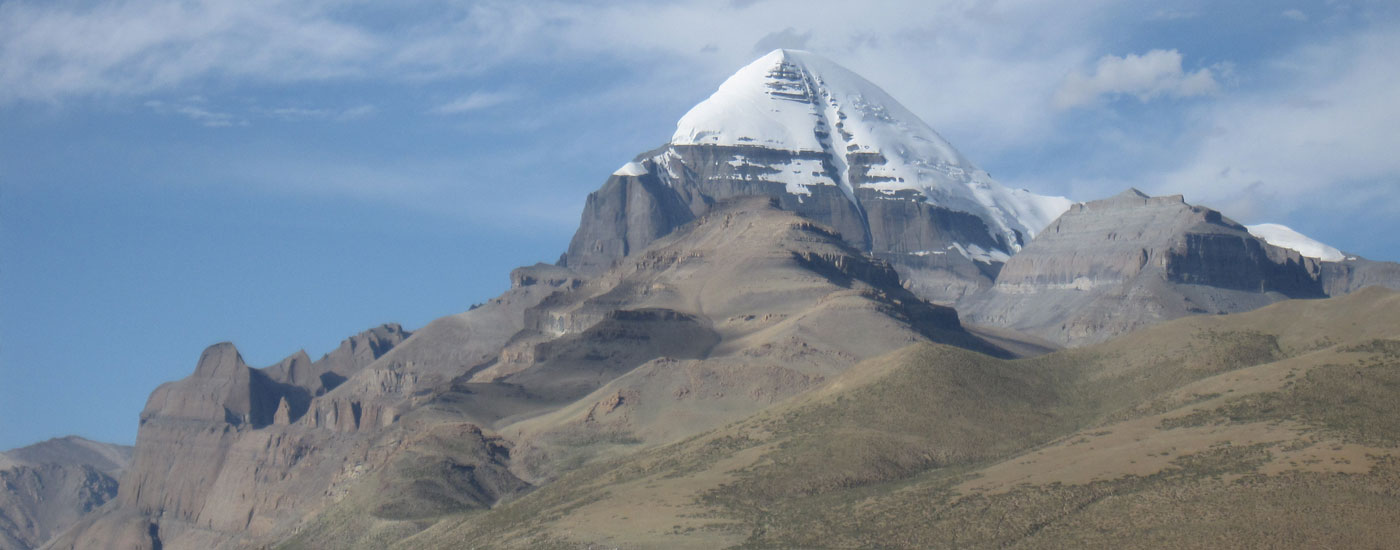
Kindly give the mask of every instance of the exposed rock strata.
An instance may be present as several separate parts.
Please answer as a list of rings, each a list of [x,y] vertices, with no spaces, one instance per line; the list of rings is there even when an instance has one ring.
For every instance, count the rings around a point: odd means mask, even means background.
[[[1023,245],[1023,241],[1010,242],[993,232],[975,215],[938,206],[914,191],[886,193],[858,186],[876,179],[863,175],[879,157],[852,152],[845,161],[852,167],[853,196],[832,185],[812,185],[802,194],[790,193],[784,184],[761,179],[766,166],[787,164],[814,154],[761,148],[696,145],[670,145],[639,156],[637,161],[648,170],[644,175],[613,175],[602,189],[589,195],[579,228],[560,263],[585,274],[598,274],[689,221],[706,214],[718,202],[748,196],[771,196],[779,207],[831,228],[850,246],[891,262],[922,296],[937,301],[951,301],[977,289],[989,287],[1001,262],[989,256],[978,262],[958,251],[973,246],[985,251],[1007,250]],[[835,166],[831,159],[816,159],[826,172],[823,177],[836,179]]]
[[[1323,262],[1265,243],[1215,210],[1186,204],[1180,196],[1149,197],[1134,189],[1111,198],[1073,206],[1002,267],[992,290],[959,302],[959,308],[975,322],[1004,326],[1071,345],[1095,342],[1158,322],[1191,314],[1244,312],[1282,299],[1324,297]]]
[[[1338,262],[1323,262],[1321,274],[1325,292],[1330,296],[1339,296],[1352,293],[1369,286],[1378,286],[1400,290],[1400,264],[1392,262],[1373,261],[1349,255],[1345,260]]]

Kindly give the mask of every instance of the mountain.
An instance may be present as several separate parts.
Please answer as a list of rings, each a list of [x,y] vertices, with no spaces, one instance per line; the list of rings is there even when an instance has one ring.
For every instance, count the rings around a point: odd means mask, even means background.
[[[669,443],[732,421],[820,385],[862,360],[914,343],[943,343],[1007,358],[1011,354],[963,329],[953,309],[926,303],[902,287],[894,268],[851,247],[836,231],[779,208],[773,197],[752,197],[717,202],[710,211],[588,279],[563,267],[536,265],[512,273],[512,290],[480,307],[435,322],[410,334],[390,325],[353,337],[336,352],[312,364],[300,353],[263,370],[247,366],[230,343],[208,348],[189,378],[156,388],[143,414],[135,459],[123,482],[116,506],[82,522],[52,544],[51,548],[238,548],[273,543],[296,529],[318,546],[374,545],[388,532],[410,535],[444,514],[486,509],[518,497],[585,463]],[[326,389],[326,372],[339,372],[345,379]]]
[[[1134,190],[1114,198],[1072,206],[1069,200],[1005,188],[961,155],[935,131],[876,86],[840,66],[806,51],[776,50],[741,69],[681,118],[670,142],[625,164],[587,201],[579,229],[559,263],[586,276],[603,270],[731,197],[757,195],[775,197],[780,207],[835,229],[850,246],[893,265],[905,287],[926,300],[955,306],[970,322],[1018,331],[1062,345],[1083,345],[1184,315],[1243,312],[1284,299],[1338,296],[1373,284],[1400,288],[1400,265],[1350,256],[1275,223],[1245,227],[1212,210],[1186,204],[1179,198],[1152,198]]]
[[[1074,205],[1004,266],[990,290],[958,304],[973,321],[1008,327],[1070,345],[1101,341],[1154,323],[1193,314],[1214,314],[1247,311],[1287,298],[1316,298],[1326,296],[1319,279],[1319,262],[1288,249],[1272,246],[1251,235],[1247,229],[1211,209],[1189,205],[1180,196],[1152,197],[1131,189],[1113,198]]]
[[[990,290],[964,297],[956,305],[969,321],[1009,328],[1069,346],[1099,342],[1140,328],[1189,315],[1246,312],[1280,300],[1344,295],[1371,284],[1400,289],[1400,265],[1350,256],[1278,224],[1244,227],[1215,210],[1186,203],[1181,196],[1151,197],[1133,188],[1115,197],[1073,205],[1003,266]]]
[[[119,478],[131,459],[132,447],[95,442],[74,436],[67,436],[0,453],[0,550],[26,550],[35,548],[74,523],[82,516],[98,508],[116,496]]]
[[[736,72],[711,96],[682,117],[670,142],[621,167],[603,188],[588,197],[581,225],[560,263],[584,274],[595,274],[708,211],[717,201],[739,196],[763,195],[776,198],[782,208],[833,228],[854,248],[892,263],[909,286],[924,298],[949,303],[966,293],[988,286],[1000,265],[1071,204],[1069,200],[1005,188],[965,158],[923,121],[867,80],[813,53],[777,49]]]

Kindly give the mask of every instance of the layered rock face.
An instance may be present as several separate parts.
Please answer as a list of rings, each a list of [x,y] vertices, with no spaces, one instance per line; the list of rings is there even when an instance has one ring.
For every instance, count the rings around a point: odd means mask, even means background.
[[[71,436],[51,440],[0,454],[0,550],[27,550],[38,547],[53,536],[116,497],[119,477],[131,458],[132,447],[101,443]]]
[[[53,548],[159,548],[173,542],[195,547],[223,542],[233,533],[260,533],[279,525],[288,507],[311,506],[322,498],[349,452],[364,445],[362,440],[334,440],[326,435],[292,429],[289,425],[305,414],[318,395],[340,384],[409,336],[396,325],[384,325],[345,340],[337,350],[312,363],[302,351],[269,368],[259,369],[248,366],[231,343],[215,344],[204,351],[191,377],[161,385],[152,393],[141,415],[136,451],[123,477],[114,508],[84,520],[49,544]],[[321,451],[338,455],[333,461],[306,459]]]
[[[1400,264],[1392,262],[1374,261],[1354,256],[1348,256],[1343,261],[1322,263],[1321,277],[1325,292],[1330,296],[1338,296],[1348,294],[1369,286],[1378,286],[1400,290]]]
[[[1216,211],[1186,204],[1180,196],[1149,197],[1134,189],[1112,198],[1073,206],[1003,267],[990,291],[964,300],[958,307],[977,322],[1005,326],[1071,345],[1095,342],[1164,320],[1191,314],[1241,312],[1287,298],[1316,298],[1326,296],[1322,262],[1266,243]]]
[[[1068,200],[1004,188],[963,157],[926,124],[877,87],[845,69],[810,53],[779,50],[738,71],[712,97],[685,115],[670,143],[629,163],[588,199],[580,227],[560,263],[585,274],[597,274],[677,227],[709,211],[716,202],[743,196],[772,196],[781,208],[835,229],[848,245],[891,262],[916,292],[929,299],[950,302],[971,291],[989,286],[1002,262],[1070,204]]]

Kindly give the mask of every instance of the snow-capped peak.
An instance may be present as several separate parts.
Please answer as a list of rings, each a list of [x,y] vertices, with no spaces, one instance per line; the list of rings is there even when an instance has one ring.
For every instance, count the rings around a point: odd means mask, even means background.
[[[949,209],[971,213],[985,220],[992,232],[1004,235],[1012,250],[1019,249],[1017,234],[1026,242],[1072,205],[1070,200],[1005,188],[965,158],[932,128],[874,84],[817,54],[780,48],[745,66],[724,82],[715,93],[681,117],[671,141],[673,145],[753,146],[803,153],[826,153],[835,169],[835,181],[813,178],[809,181],[785,181],[790,192],[801,193],[806,185],[837,184],[851,197],[855,188],[866,188],[892,195],[903,190],[919,191],[927,201]]]
[[[1346,259],[1345,255],[1338,249],[1310,238],[1284,225],[1269,223],[1246,226],[1249,233],[1274,246],[1293,250],[1305,257],[1314,258],[1329,262],[1338,262]]]

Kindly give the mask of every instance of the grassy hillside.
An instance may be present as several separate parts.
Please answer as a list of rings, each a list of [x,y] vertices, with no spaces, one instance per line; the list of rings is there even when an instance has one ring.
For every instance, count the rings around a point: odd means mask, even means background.
[[[400,548],[529,547],[713,548],[1148,547],[1383,547],[1400,535],[1400,293],[1370,290],[1333,300],[1285,302],[1247,314],[1185,319],[1090,347],[1011,362],[941,345],[920,344],[863,362],[810,393],[765,409],[750,418],[674,444],[585,466],[529,494],[486,511],[441,516],[398,544]]]

